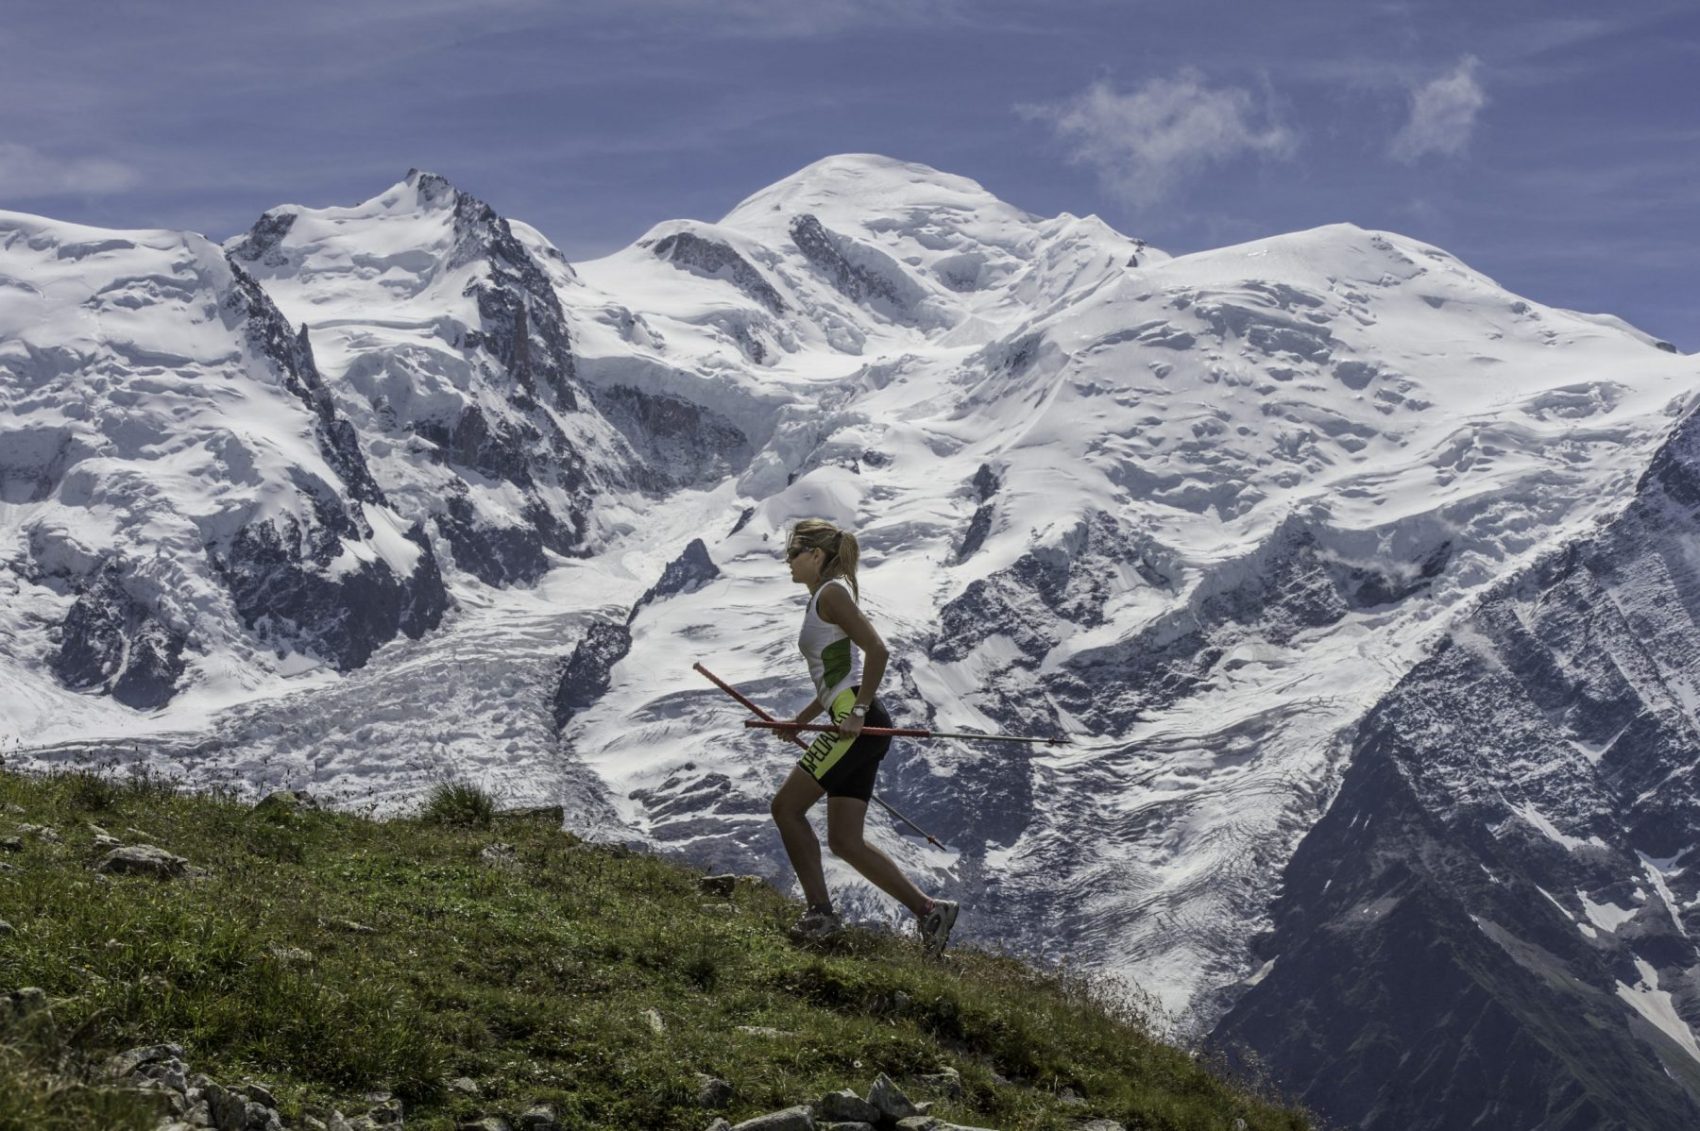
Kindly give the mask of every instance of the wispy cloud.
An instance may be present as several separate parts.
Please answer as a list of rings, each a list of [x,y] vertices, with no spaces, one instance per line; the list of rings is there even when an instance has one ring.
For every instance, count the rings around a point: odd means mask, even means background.
[[[105,158],[56,156],[22,144],[0,142],[0,198],[24,199],[59,194],[101,194],[119,192],[134,186],[139,180],[137,172],[126,164]]]
[[[1251,93],[1238,87],[1210,87],[1201,73],[1188,68],[1172,78],[1152,78],[1131,93],[1121,93],[1101,79],[1073,98],[1054,103],[1020,105],[1015,109],[1025,118],[1047,122],[1070,149],[1069,160],[1093,168],[1107,189],[1137,207],[1151,206],[1166,197],[1183,181],[1214,164],[1244,155],[1287,157],[1296,146],[1296,134],[1260,112]]]
[[[1475,56],[1466,56],[1451,73],[1430,82],[1412,92],[1411,118],[1393,139],[1388,153],[1395,159],[1410,164],[1428,153],[1457,157],[1467,148],[1478,114],[1488,100],[1476,77],[1479,61]]]

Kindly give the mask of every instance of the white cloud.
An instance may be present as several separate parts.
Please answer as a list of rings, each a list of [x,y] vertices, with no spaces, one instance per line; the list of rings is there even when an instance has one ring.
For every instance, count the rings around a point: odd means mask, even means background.
[[[1297,141],[1291,130],[1273,122],[1260,126],[1253,120],[1259,117],[1252,95],[1241,88],[1208,88],[1201,73],[1187,68],[1172,79],[1152,78],[1132,93],[1122,94],[1100,79],[1074,98],[1057,103],[1018,106],[1016,110],[1028,118],[1046,121],[1070,147],[1070,161],[1095,168],[1106,187],[1136,206],[1149,206],[1163,199],[1182,181],[1210,165],[1245,154],[1282,157],[1290,155]]]
[[[1412,93],[1411,118],[1392,141],[1389,152],[1397,160],[1410,164],[1429,152],[1452,157],[1459,155],[1467,148],[1479,111],[1488,101],[1474,74],[1480,62],[1473,56],[1466,56],[1452,73],[1432,81]]]
[[[0,198],[26,198],[62,194],[101,194],[121,191],[137,183],[139,177],[134,169],[117,161],[101,158],[66,158],[54,156],[22,144],[0,142]]]

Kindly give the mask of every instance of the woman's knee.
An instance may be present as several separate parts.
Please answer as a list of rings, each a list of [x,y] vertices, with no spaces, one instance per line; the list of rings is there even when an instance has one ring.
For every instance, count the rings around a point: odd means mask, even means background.
[[[780,794],[775,796],[770,803],[770,813],[775,823],[782,826],[793,826],[799,823],[806,823],[806,809],[800,808]]]
[[[829,827],[828,838],[828,847],[833,854],[841,858],[848,859],[860,856],[865,847],[864,839],[860,833],[851,833]]]

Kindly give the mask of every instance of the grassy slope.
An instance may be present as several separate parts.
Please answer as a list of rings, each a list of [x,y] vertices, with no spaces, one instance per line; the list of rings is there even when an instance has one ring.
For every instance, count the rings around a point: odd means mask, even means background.
[[[124,1115],[129,1102],[97,1087],[66,1084],[82,1065],[118,1049],[166,1040],[184,1044],[190,1068],[231,1084],[249,1075],[274,1087],[288,1116],[310,1101],[363,1112],[362,1092],[386,1087],[407,1100],[409,1127],[448,1127],[472,1109],[516,1115],[536,1098],[555,1102],[565,1126],[703,1129],[713,1116],[694,1105],[698,1070],[731,1082],[733,1122],[850,1086],[862,1094],[881,1070],[900,1081],[949,1065],[961,1071],[965,1093],[933,1113],[958,1122],[1004,1128],[1065,1128],[1090,1113],[1153,1129],[1305,1128],[1304,1119],[1223,1084],[1185,1054],[1148,1038],[1134,1014],[1080,981],[965,948],[930,963],[911,939],[859,931],[832,954],[795,949],[784,932],[800,907],[763,885],[741,882],[730,901],[700,895],[697,874],[661,859],[582,844],[543,821],[501,821],[483,830],[415,819],[380,823],[336,812],[267,816],[218,797],[182,795],[149,781],[116,784],[84,773],[32,779],[0,771],[0,837],[26,822],[56,828],[60,844],[26,835],[24,851],[0,854],[0,917],[16,929],[0,939],[0,992],[39,985],[55,1004],[0,1036],[0,1128],[151,1127],[152,1118]],[[205,876],[171,881],[96,875],[95,823],[130,844],[145,840],[188,858]],[[485,865],[479,852],[498,839],[516,847],[513,868]],[[483,1085],[478,1100],[445,1091],[445,1080],[465,1074]],[[1058,1099],[1065,1086],[1088,1097],[1086,1108]],[[743,1033],[737,1026],[767,1026],[788,1036]]]

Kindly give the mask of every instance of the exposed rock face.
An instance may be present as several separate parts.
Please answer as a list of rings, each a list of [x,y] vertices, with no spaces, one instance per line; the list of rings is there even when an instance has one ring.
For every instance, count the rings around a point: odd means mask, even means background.
[[[553,699],[553,710],[556,729],[562,728],[579,712],[594,704],[608,689],[612,669],[631,649],[631,634],[626,625],[599,621],[591,627],[563,666]]]
[[[914,323],[925,320],[918,308],[924,297],[923,289],[905,274],[901,266],[877,249],[856,243],[827,229],[815,215],[804,212],[790,222],[789,233],[795,246],[836,289],[854,302],[870,307],[899,322]]]
[[[1686,548],[1700,532],[1700,417],[1689,416],[1654,460],[1632,504],[1603,532],[1502,585],[1377,707],[1361,727],[1343,788],[1287,867],[1273,931],[1257,948],[1270,965],[1217,1026],[1217,1042],[1253,1048],[1283,1084],[1332,1120],[1368,1128],[1453,1128],[1489,1119],[1507,1126],[1644,1129],[1688,1126],[1700,1119],[1700,1059],[1681,1025],[1700,1030],[1700,876],[1692,866],[1700,805],[1692,753],[1700,741],[1689,698],[1700,659],[1700,566]],[[1403,1057],[1410,1047],[1435,1050],[1430,1057]]]
[[[651,249],[657,258],[701,276],[725,279],[776,316],[788,309],[778,292],[753,265],[726,244],[705,238],[688,230],[667,235],[654,242]]]
[[[591,390],[596,408],[627,440],[641,460],[638,473],[645,488],[657,490],[698,484],[741,472],[748,465],[754,454],[750,439],[730,421],[700,404],[664,394],[647,392],[622,384]]]
[[[226,548],[211,550],[213,566],[227,585],[245,625],[261,640],[320,656],[344,671],[363,665],[375,649],[401,632],[415,639],[438,624],[449,600],[427,539],[416,525],[403,536],[418,552],[412,573],[402,577],[384,560],[359,561],[345,573],[337,565],[348,554],[343,540],[363,533],[349,514],[328,505],[319,508],[313,522],[303,524],[291,516],[243,527]]]
[[[710,557],[705,543],[700,537],[689,542],[684,551],[665,568],[660,579],[635,603],[628,618],[628,625],[642,608],[654,601],[698,589],[720,575],[720,571]]]
[[[92,577],[92,582],[79,595],[61,627],[60,645],[51,662],[56,677],[74,690],[107,692],[120,702],[143,711],[168,703],[184,670],[183,650],[188,636],[161,623],[146,603],[133,597],[124,589],[122,564],[114,560]]]

